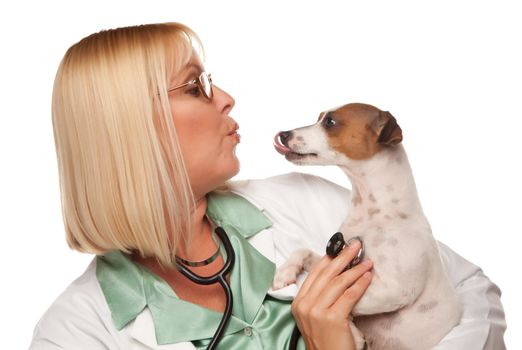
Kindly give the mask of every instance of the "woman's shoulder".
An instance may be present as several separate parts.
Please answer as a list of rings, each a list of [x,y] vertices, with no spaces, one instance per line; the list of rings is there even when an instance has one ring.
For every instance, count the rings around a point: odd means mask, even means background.
[[[113,327],[109,310],[96,277],[96,259],[93,259],[83,274],[70,284],[56,299],[40,319],[34,330],[30,349],[86,348],[96,349],[101,347],[114,348],[110,345],[115,343],[110,331]]]

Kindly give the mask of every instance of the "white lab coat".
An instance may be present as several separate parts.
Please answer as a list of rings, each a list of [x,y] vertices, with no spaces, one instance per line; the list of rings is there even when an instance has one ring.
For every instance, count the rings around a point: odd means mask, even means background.
[[[292,251],[301,247],[306,247],[322,255],[327,241],[339,228],[351,206],[351,191],[322,178],[311,175],[293,172],[264,179],[235,181],[231,183],[232,191],[246,198],[266,215],[273,222],[273,226],[263,230],[249,238],[249,242],[259,251],[279,267]],[[114,327],[109,309],[96,277],[96,262],[94,258],[87,270],[58,297],[36,325],[30,350],[57,349],[135,349],[182,350],[195,349],[191,342],[162,345],[156,343],[153,320],[147,308],[139,314],[137,318],[119,331]],[[442,260],[464,306],[464,311],[461,323],[444,338],[435,350],[479,349],[498,350],[505,349],[503,335],[506,327],[504,314],[500,299],[500,289],[482,273],[480,268],[465,260],[439,241],[439,246]],[[292,299],[306,276],[302,275],[295,284],[276,291],[268,291],[271,296],[284,299]]]

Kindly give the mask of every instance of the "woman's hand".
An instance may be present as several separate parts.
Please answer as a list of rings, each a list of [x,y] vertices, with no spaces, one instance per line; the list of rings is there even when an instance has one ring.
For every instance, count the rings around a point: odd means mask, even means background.
[[[355,349],[354,339],[350,327],[349,315],[353,307],[363,294],[371,281],[371,261],[365,260],[351,269],[343,272],[345,268],[356,256],[360,248],[360,243],[356,239],[348,246],[335,258],[325,255],[309,273],[293,302],[291,308],[298,327],[305,342],[307,350],[318,350]]]

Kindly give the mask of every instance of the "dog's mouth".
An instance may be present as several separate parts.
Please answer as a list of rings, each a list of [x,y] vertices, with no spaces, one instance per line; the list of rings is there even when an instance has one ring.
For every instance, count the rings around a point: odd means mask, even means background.
[[[302,153],[296,152],[285,145],[281,143],[279,135],[279,133],[275,135],[274,140],[274,146],[277,152],[285,156],[286,159],[289,160],[302,159],[308,157],[317,157],[317,153]]]

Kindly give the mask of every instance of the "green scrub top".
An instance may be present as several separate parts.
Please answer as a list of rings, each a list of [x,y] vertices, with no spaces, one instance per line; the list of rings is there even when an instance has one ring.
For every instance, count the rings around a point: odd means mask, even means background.
[[[219,344],[217,349],[288,349],[290,339],[295,323],[291,310],[291,301],[276,299],[267,294],[275,272],[275,264],[263,256],[246,239],[273,224],[256,206],[244,198],[231,192],[226,193],[210,192],[207,197],[207,215],[228,234],[235,252],[235,263],[230,276],[230,284],[233,294],[233,306],[232,315]],[[191,341],[197,349],[206,349],[220,322],[223,314],[180,299],[165,281],[143,266],[132,261],[130,257],[117,250],[96,257],[96,275],[111,312],[115,327],[120,330],[130,323],[147,307],[151,312],[154,324],[157,344],[161,345]],[[298,349],[305,350],[304,342],[301,337],[298,344]],[[226,256],[223,244],[220,252]]]

